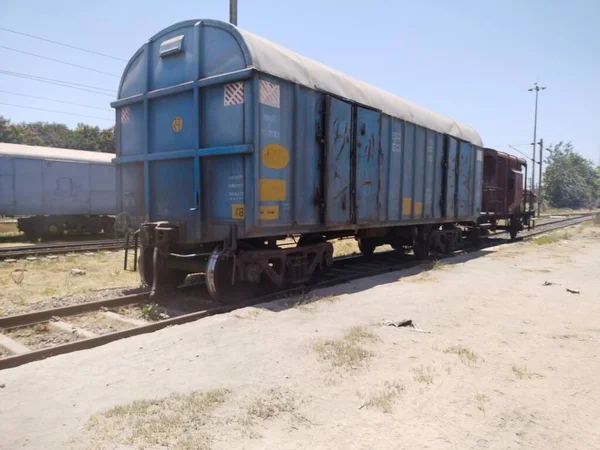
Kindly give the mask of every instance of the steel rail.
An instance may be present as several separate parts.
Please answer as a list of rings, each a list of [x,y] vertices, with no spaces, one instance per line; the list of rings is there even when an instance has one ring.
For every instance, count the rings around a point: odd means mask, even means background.
[[[57,244],[37,245],[28,246],[8,247],[0,248],[0,260],[11,258],[19,258],[40,255],[76,253],[91,251],[107,250],[114,249],[120,249],[124,248],[124,243],[112,240],[101,242],[90,242]]]

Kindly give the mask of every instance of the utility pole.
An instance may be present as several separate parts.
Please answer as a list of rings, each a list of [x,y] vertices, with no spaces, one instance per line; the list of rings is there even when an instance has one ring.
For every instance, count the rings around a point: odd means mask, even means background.
[[[535,174],[536,152],[536,143],[537,123],[538,101],[538,95],[540,90],[545,90],[547,87],[540,87],[536,81],[533,88],[527,89],[530,91],[535,91],[536,95],[535,100],[535,105],[534,128],[534,132],[532,145],[533,149],[533,155],[532,162],[533,160],[532,175],[532,193],[535,186]],[[531,201],[530,204],[531,207]]]
[[[538,193],[537,206],[537,217],[539,218],[541,213],[542,193],[542,173],[543,151],[543,139],[540,139],[539,144],[540,148],[539,169]]]
[[[237,17],[238,15],[237,0],[230,0],[230,20],[229,18],[230,23],[236,26],[237,26]]]

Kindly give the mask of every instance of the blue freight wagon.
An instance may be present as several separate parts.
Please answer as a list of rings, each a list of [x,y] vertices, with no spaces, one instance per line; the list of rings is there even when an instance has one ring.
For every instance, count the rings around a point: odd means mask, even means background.
[[[267,279],[278,286],[306,281],[315,271],[331,265],[333,248],[328,239],[355,235],[364,254],[371,254],[378,245],[390,244],[396,248],[411,246],[418,257],[425,257],[434,244],[448,252],[461,234],[460,224],[477,233],[476,221],[480,213],[482,174],[482,141],[475,130],[309,59],[230,24],[213,20],[190,20],[170,26],[147,41],[130,60],[121,79],[117,101],[113,102],[117,120],[117,172],[118,208],[138,226],[141,240],[140,269],[142,280],[153,286],[153,292],[182,282],[187,273],[205,271],[209,292],[225,299],[236,286],[247,287]],[[281,248],[276,240],[290,235],[300,235],[297,246]]]
[[[114,218],[116,211],[116,191],[115,168],[112,162],[114,155],[105,153],[4,143],[0,143],[0,215],[17,218],[19,229],[30,239],[59,236],[66,232],[81,234],[112,233]]]

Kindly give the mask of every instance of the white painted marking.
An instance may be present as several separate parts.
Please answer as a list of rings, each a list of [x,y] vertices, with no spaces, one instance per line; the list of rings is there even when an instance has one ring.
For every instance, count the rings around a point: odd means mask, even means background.
[[[276,84],[269,82],[265,80],[260,80],[259,87],[259,99],[260,103],[271,106],[276,108],[280,108],[280,86]]]
[[[234,83],[225,85],[224,94],[224,106],[230,106],[244,103],[244,86],[243,82]]]
[[[129,107],[125,107],[121,109],[120,114],[120,120],[122,124],[128,123],[130,118],[130,109]]]

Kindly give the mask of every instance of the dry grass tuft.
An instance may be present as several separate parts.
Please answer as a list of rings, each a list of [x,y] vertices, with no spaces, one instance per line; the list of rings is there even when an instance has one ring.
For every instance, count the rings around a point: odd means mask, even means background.
[[[427,264],[427,269],[425,270],[432,271],[441,270],[445,268],[447,264],[441,261],[437,260],[434,259]]]
[[[583,335],[575,334],[564,334],[560,335],[553,335],[552,338],[555,339],[566,340],[570,340],[587,341],[588,337]]]
[[[255,398],[247,408],[246,413],[247,417],[252,421],[259,420],[269,420],[274,418],[283,413],[291,413],[295,412],[298,406],[297,398],[290,390],[282,388],[270,388],[261,395]]]
[[[535,273],[551,273],[552,271],[548,269],[533,269],[526,268],[522,269],[524,272]]]
[[[477,394],[476,396],[476,400],[477,408],[485,414],[486,410],[485,409],[486,405],[489,401],[489,399],[486,395],[482,394]]]
[[[399,381],[395,381],[391,382],[384,382],[384,388],[368,396],[365,400],[361,408],[365,407],[370,409],[375,408],[380,410],[385,413],[391,413],[396,402],[399,396],[404,392],[405,388],[403,384]]]
[[[514,374],[519,380],[528,379],[532,378],[532,375],[528,370],[526,366],[524,366],[512,365],[512,370]]]
[[[320,302],[332,303],[337,300],[337,297],[332,295],[313,295],[308,294],[297,297],[294,303],[293,302],[294,307],[303,310],[308,310],[310,305]]]
[[[451,354],[455,354],[459,356],[462,362],[468,365],[472,364],[477,363],[479,359],[478,355],[469,349],[461,346],[450,346],[444,350],[444,353]]]
[[[425,367],[421,365],[420,367],[411,369],[414,374],[414,378],[417,382],[426,384],[427,385],[433,384],[435,370],[430,366]]]
[[[107,449],[127,445],[142,448],[158,446],[175,450],[208,450],[213,439],[210,425],[213,414],[217,407],[224,403],[229,392],[223,388],[204,392],[198,391],[187,394],[173,394],[165,398],[149,400],[138,400],[126,405],[118,406],[105,412],[92,416],[87,425],[84,438],[80,442],[85,444],[84,448],[94,448]]]
[[[373,352],[363,347],[362,344],[368,342],[378,342],[380,337],[362,327],[352,327],[342,339],[334,340],[324,340],[313,342],[313,348],[318,354],[321,360],[328,362],[333,368],[350,370],[360,368],[367,364],[368,360],[374,356]]]
[[[572,234],[566,231],[555,231],[542,236],[538,238],[533,241],[536,245],[546,245],[558,242],[563,240],[567,240],[571,238]]]

